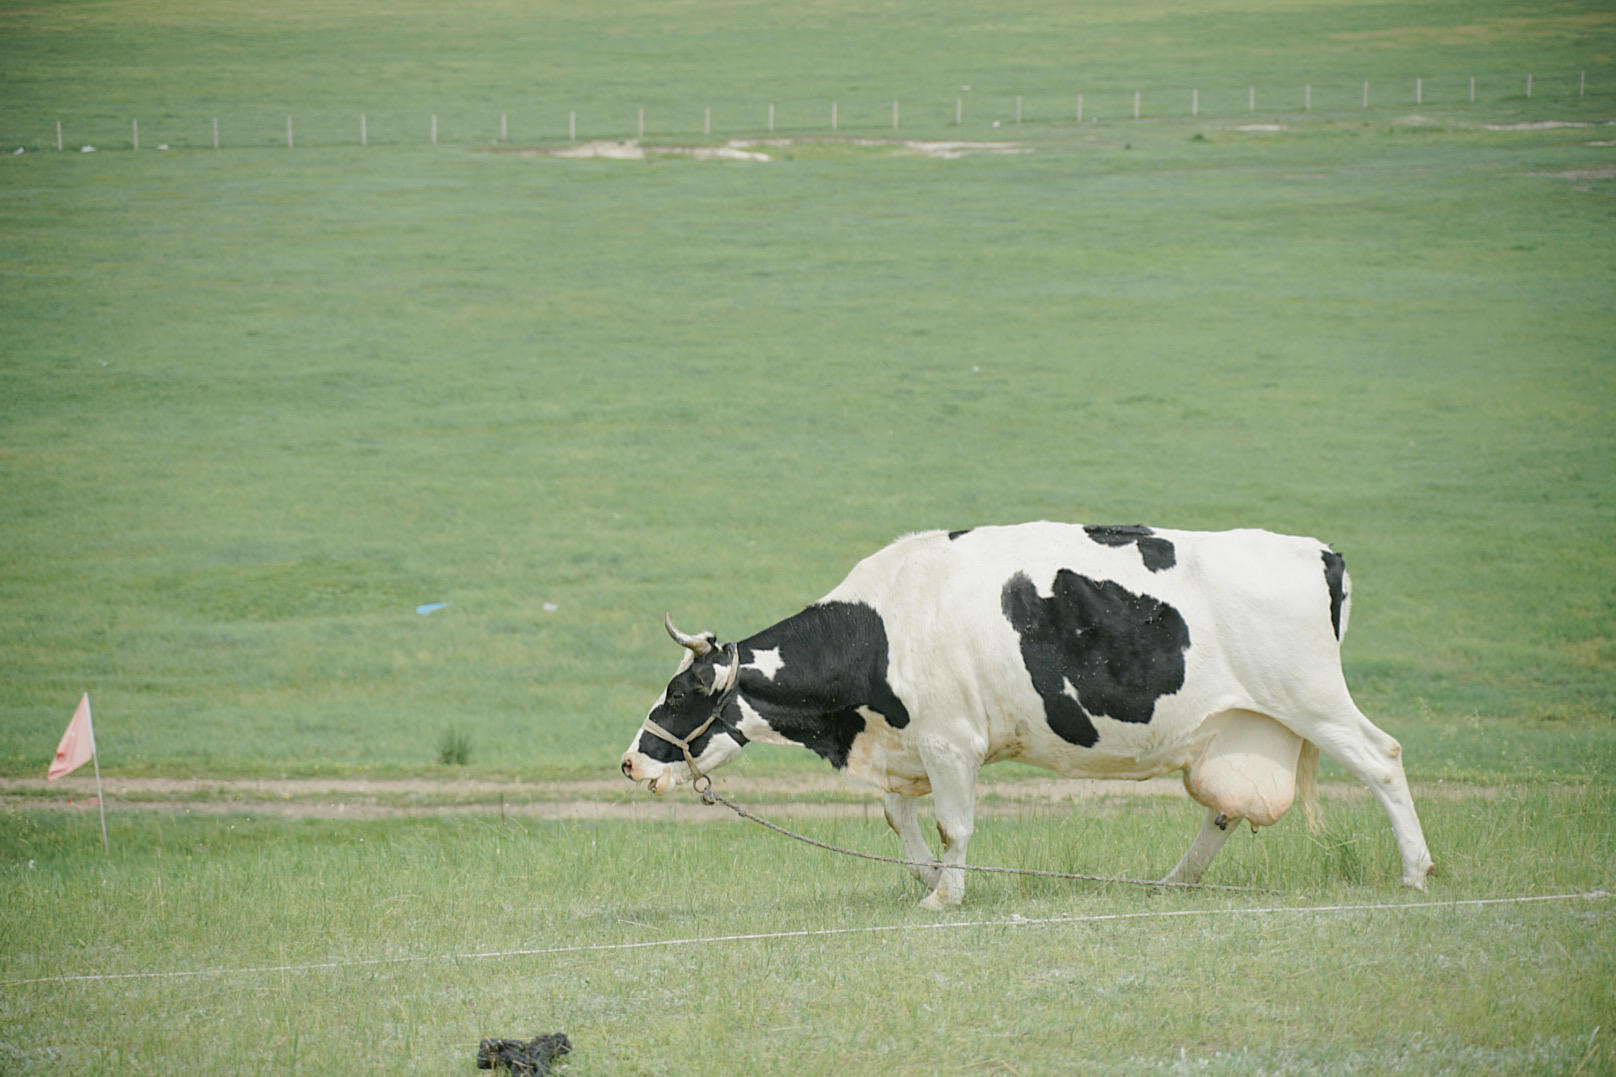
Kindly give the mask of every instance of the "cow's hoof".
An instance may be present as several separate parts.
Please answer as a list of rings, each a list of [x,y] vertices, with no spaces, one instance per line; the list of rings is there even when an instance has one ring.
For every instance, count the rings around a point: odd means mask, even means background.
[[[934,890],[919,902],[919,907],[933,911],[940,911],[949,907],[961,905],[962,896],[942,895],[939,890]]]
[[[1436,874],[1435,864],[1427,860],[1423,868],[1405,873],[1402,881],[1404,885],[1422,891],[1426,889],[1426,876]]]

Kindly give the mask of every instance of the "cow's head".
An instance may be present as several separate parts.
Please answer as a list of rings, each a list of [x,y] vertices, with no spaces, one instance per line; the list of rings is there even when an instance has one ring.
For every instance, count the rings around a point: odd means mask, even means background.
[[[657,700],[622,759],[623,774],[659,794],[712,770],[736,756],[748,739],[737,728],[740,716],[735,700],[741,662],[737,645],[719,646],[713,633],[687,634],[679,631],[665,615],[664,625],[670,636],[685,649],[685,655],[661,697]]]

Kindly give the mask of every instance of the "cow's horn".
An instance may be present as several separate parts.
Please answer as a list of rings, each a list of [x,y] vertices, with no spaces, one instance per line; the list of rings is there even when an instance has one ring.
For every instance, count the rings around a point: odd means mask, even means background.
[[[671,638],[682,646],[694,652],[697,657],[701,657],[709,652],[713,646],[712,640],[705,635],[690,635],[682,632],[674,626],[671,620],[671,613],[665,613],[664,624],[666,630]]]

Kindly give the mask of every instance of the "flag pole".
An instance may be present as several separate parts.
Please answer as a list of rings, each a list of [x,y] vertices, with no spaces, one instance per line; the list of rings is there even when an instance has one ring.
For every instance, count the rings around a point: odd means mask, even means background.
[[[110,856],[110,844],[107,831],[103,786],[99,768],[98,750],[95,739],[90,699],[87,690],[81,697],[80,702],[59,743],[53,760],[47,771],[46,780],[52,782],[82,767],[84,750],[88,747],[95,769],[97,800],[100,816],[104,851]]]
[[[110,846],[108,838],[104,797],[98,761],[98,752],[93,745],[93,733],[92,736],[92,759],[94,766],[97,788],[97,801],[100,812],[101,831],[103,838],[104,852],[110,856]]]

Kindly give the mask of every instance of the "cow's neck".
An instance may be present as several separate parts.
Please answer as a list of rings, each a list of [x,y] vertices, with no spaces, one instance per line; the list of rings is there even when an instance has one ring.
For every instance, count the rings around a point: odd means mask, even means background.
[[[741,698],[777,738],[808,747],[840,769],[845,766],[853,741],[871,721],[881,721],[898,729],[908,724],[908,713],[887,684],[887,641],[881,620],[869,606],[846,603],[819,603],[742,642]]]

